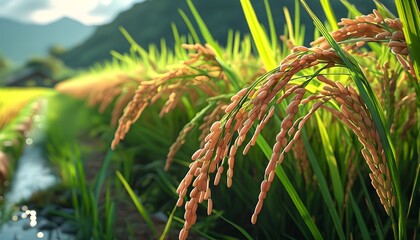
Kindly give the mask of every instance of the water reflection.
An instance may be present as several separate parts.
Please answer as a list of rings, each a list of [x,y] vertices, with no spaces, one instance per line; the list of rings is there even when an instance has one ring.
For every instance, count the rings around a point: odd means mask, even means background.
[[[8,206],[12,206],[22,200],[28,199],[34,192],[48,188],[58,183],[59,179],[53,172],[47,160],[43,151],[43,146],[45,139],[45,133],[43,129],[41,129],[45,124],[45,117],[41,117],[41,115],[36,115],[31,128],[26,139],[25,140],[26,146],[19,160],[11,186],[6,196]],[[43,101],[43,105],[40,114],[42,114],[46,111],[47,103]]]
[[[50,228],[47,230],[43,229],[41,225],[46,225],[50,222],[46,218],[33,209],[29,209],[27,206],[23,206],[13,214],[11,218],[12,221],[6,222],[0,229],[0,240],[32,240],[43,239],[66,240],[73,240],[76,238],[74,236],[63,233],[59,227],[54,228]]]
[[[34,193],[40,190],[46,189],[58,183],[59,179],[54,173],[43,152],[43,144],[45,140],[45,118],[41,115],[35,117],[31,129],[26,136],[25,141],[26,145],[22,154],[18,161],[13,180],[8,192],[5,194],[6,204],[6,209],[10,209],[21,201],[29,198]],[[46,231],[42,230],[42,226],[52,222],[40,213],[38,213],[35,209],[31,209],[25,205],[15,211],[10,220],[3,224],[0,228],[0,240],[28,240],[45,239],[74,240],[74,236],[63,233],[59,227],[51,228]],[[8,186],[9,182],[5,181],[4,186]],[[44,104],[43,112],[46,110],[46,104]]]
[[[26,138],[25,142],[27,146],[28,145],[32,145],[33,143],[33,139],[31,138]]]
[[[37,235],[37,237],[41,239],[42,238],[44,237],[44,233],[42,232],[38,232]]]

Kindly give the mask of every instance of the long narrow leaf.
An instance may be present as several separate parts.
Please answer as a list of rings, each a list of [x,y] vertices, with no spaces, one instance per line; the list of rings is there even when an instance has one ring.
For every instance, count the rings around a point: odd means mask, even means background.
[[[178,11],[181,16],[186,24],[192,36],[195,43],[200,43],[200,40],[196,31],[188,17],[183,10],[179,9]]]
[[[267,71],[275,68],[277,64],[276,63],[274,58],[273,51],[270,47],[269,41],[267,35],[262,28],[260,23],[257,18],[254,10],[249,0],[240,0],[247,23],[250,29],[251,34],[255,43],[258,52],[262,60]]]
[[[174,206],[174,207],[170,215],[169,216],[168,220],[166,224],[162,234],[159,239],[159,240],[163,240],[165,239],[167,234],[169,231],[173,221],[173,218],[177,208],[177,206]]]
[[[360,181],[363,193],[366,199],[366,203],[368,207],[369,213],[373,220],[375,227],[377,235],[377,237],[379,240],[383,240],[384,238],[384,229],[381,223],[380,219],[375,211],[374,206],[371,199],[369,195],[369,191],[368,191],[363,179],[360,173],[360,170],[358,170],[358,174]]]
[[[333,203],[332,197],[328,189],[328,185],[323,174],[319,165],[317,159],[307,138],[305,131],[302,131],[302,136],[308,157],[315,175],[317,179],[318,185],[320,189],[325,202],[327,206],[333,221],[336,230],[338,235],[339,239],[344,240],[345,237],[337,210],[334,206],[334,201]]]
[[[338,167],[337,162],[334,156],[334,152],[331,145],[326,129],[323,122],[320,117],[319,112],[315,112],[316,120],[317,120],[317,124],[320,134],[323,148],[330,173],[332,185],[333,185],[333,192],[336,200],[338,204],[338,206],[342,206],[344,197],[344,192]]]
[[[404,35],[408,46],[410,57],[412,59],[415,73],[418,81],[420,81],[420,14],[418,5],[416,0],[396,0],[395,2],[399,17],[402,23]]]
[[[104,179],[105,181],[106,171],[110,163],[113,153],[113,151],[109,150],[108,150],[104,161],[102,165],[99,173],[96,178],[93,189],[95,194],[94,196],[97,203],[98,203],[100,190],[101,190]]]
[[[320,0],[321,5],[326,16],[329,24],[333,31],[338,29],[337,21],[334,12],[332,8],[329,0]]]
[[[152,221],[147,211],[140,200],[136,195],[129,184],[128,183],[125,179],[123,175],[118,171],[116,172],[117,176],[123,185],[127,192],[131,198],[138,211],[141,215],[145,221],[148,226],[151,230],[156,238],[157,238],[157,232],[153,222]]]
[[[363,219],[361,211],[358,206],[351,192],[350,193],[350,201],[352,205],[353,210],[355,214],[358,225],[359,226],[361,235],[364,240],[368,240],[371,239],[369,235],[369,231],[368,230],[365,222]]]
[[[207,27],[197,10],[193,4],[191,0],[187,0],[187,3],[194,18],[199,28],[201,33],[203,36],[204,40],[214,48],[218,57],[222,58],[223,57],[221,49],[219,46],[219,44],[215,41]]]
[[[253,238],[247,233],[249,232],[245,232],[247,231],[241,227],[233,222],[224,217],[223,216],[220,212],[213,210],[212,212],[214,213],[228,223],[234,227],[243,234],[244,237],[249,240],[253,240]]]
[[[277,48],[278,40],[277,42],[278,35],[277,35],[275,26],[274,21],[272,15],[271,8],[270,8],[268,0],[264,0],[265,10],[266,8],[267,19],[269,26],[271,43],[271,47],[272,49],[276,49]]]
[[[323,239],[323,238],[318,228],[313,220],[310,215],[307,209],[300,198],[292,184],[286,174],[286,173],[281,165],[276,168],[276,176],[278,177],[285,188],[302,218],[305,223],[309,229],[314,239]],[[265,155],[269,160],[272,153],[272,149],[269,146],[265,139],[260,135],[257,139],[257,143]]]

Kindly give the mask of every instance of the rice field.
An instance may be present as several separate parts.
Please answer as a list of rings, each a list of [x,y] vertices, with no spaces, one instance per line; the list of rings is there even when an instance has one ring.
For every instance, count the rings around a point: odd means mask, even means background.
[[[115,61],[94,67],[91,71],[58,84],[48,98],[49,106],[45,145],[47,157],[62,180],[59,190],[44,191],[37,197],[41,199],[57,191],[65,192],[63,201],[42,202],[41,208],[50,205],[65,206],[73,209],[73,214],[65,216],[76,225],[75,239],[347,239],[418,239],[420,226],[419,148],[419,72],[420,20],[417,3],[413,1],[396,1],[397,13],[390,12],[387,7],[378,2],[372,12],[364,15],[348,2],[343,0],[350,17],[336,20],[328,1],[321,1],[328,21],[321,22],[304,1],[295,1],[305,12],[294,9],[296,17],[292,20],[285,9],[285,32],[279,37],[273,23],[275,17],[266,0],[266,16],[257,16],[250,1],[242,0],[241,3],[251,35],[229,32],[227,46],[221,46],[213,37],[191,1],[187,0],[193,19],[183,16],[192,34],[181,37],[173,26],[176,43],[174,49],[152,45],[147,49],[137,44],[125,29],[120,30],[131,45],[131,53],[112,53]],[[43,90],[33,90],[11,103],[19,90],[7,91],[1,106],[0,116],[8,116],[22,108],[28,100],[47,93]],[[310,14],[317,29],[316,36],[309,46],[303,46],[303,33],[299,14]],[[261,26],[259,19],[268,17],[269,26]]]

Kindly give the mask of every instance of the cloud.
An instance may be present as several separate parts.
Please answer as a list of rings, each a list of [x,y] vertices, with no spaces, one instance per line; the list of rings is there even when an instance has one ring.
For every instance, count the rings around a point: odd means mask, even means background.
[[[68,17],[78,21],[86,25],[97,25],[106,23],[112,21],[118,13],[131,7],[134,3],[144,1],[142,0],[34,0],[30,1],[24,0],[0,0],[0,17],[8,18],[13,20],[38,24],[45,24],[50,23],[64,17]]]

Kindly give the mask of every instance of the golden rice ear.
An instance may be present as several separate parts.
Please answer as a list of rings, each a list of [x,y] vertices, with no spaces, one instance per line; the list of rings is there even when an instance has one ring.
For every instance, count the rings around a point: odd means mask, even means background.
[[[135,95],[135,87],[133,86],[128,86],[119,96],[116,102],[112,111],[112,114],[111,125],[114,126],[117,124],[118,120],[121,116],[125,107]]]
[[[144,110],[149,106],[154,104],[160,99],[167,99],[160,112],[160,117],[169,112],[179,105],[181,98],[185,95],[192,97],[198,95],[197,92],[201,92],[210,97],[218,94],[219,86],[213,81],[216,79],[223,82],[225,86],[229,84],[223,70],[215,58],[215,53],[208,45],[204,46],[200,44],[189,45],[184,43],[183,47],[192,51],[189,55],[189,59],[178,65],[173,69],[166,72],[147,81],[141,81],[132,99],[126,107],[122,116],[120,117],[118,126],[113,139],[111,146],[114,149],[117,145],[125,136],[128,132],[131,126],[141,115]],[[173,146],[171,155],[177,146]]]
[[[382,144],[376,127],[375,126],[371,115],[362,99],[356,91],[351,86],[345,87],[338,82],[325,88],[322,94],[337,100],[336,102],[340,105],[340,110],[333,109],[323,105],[322,108],[330,112],[344,123],[348,127],[350,128],[364,147],[361,152],[365,160],[371,171],[369,175],[373,185],[382,204],[388,215],[390,214],[390,209],[395,206],[395,195],[393,191],[389,168],[386,161]],[[318,77],[318,79],[322,79],[325,77]]]

